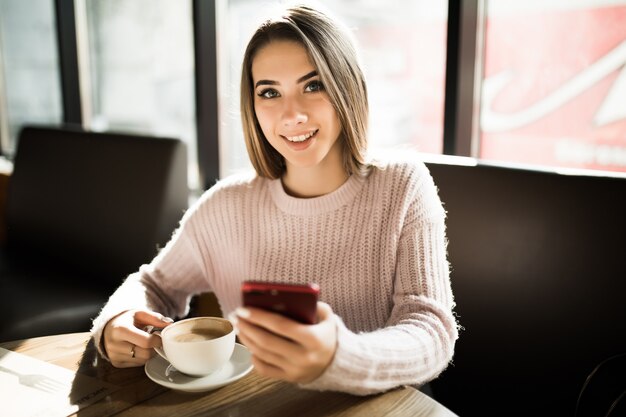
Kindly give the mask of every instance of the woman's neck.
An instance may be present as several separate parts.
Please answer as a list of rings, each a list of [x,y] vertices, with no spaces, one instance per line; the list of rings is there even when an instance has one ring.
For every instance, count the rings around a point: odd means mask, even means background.
[[[294,197],[305,198],[311,198],[320,196],[331,193],[343,185],[349,177],[340,158],[331,158],[331,160],[327,159],[321,163],[311,167],[298,167],[288,164],[287,169],[281,180],[286,193]]]

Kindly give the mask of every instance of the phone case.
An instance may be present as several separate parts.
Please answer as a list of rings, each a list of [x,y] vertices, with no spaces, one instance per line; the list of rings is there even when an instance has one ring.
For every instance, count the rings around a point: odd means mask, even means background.
[[[302,285],[273,282],[245,281],[242,285],[243,306],[255,307],[279,313],[299,322],[306,324],[313,324],[317,322],[317,303],[319,296],[319,288],[317,284],[302,284]]]

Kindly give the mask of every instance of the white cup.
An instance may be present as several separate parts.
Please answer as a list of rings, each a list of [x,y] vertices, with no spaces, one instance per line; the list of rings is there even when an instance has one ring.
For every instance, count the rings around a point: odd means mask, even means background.
[[[231,358],[235,344],[235,333],[232,323],[226,319],[218,317],[196,317],[176,322],[164,328],[160,333],[162,340],[163,349],[155,348],[158,354],[168,361],[178,370],[191,376],[205,376],[221,368]]]

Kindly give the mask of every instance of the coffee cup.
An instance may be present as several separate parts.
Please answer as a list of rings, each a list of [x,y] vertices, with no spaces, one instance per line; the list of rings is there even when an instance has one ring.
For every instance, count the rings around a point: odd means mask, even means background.
[[[155,348],[156,352],[181,372],[194,377],[205,376],[219,369],[228,362],[234,350],[235,342],[235,333],[232,323],[226,319],[218,317],[197,317],[178,321],[164,328],[160,333],[162,341],[162,348]]]

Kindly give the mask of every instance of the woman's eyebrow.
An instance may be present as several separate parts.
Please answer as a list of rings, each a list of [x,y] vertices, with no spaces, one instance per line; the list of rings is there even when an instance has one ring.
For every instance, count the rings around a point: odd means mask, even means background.
[[[297,83],[301,83],[309,79],[318,75],[317,71],[315,70],[313,70],[305,75],[299,78],[298,77]]]
[[[318,75],[317,71],[315,70],[314,70],[297,79],[296,81],[298,84],[303,82]],[[261,85],[278,85],[280,84],[276,81],[270,80],[260,80],[255,83],[255,88],[259,87]]]
[[[275,81],[269,80],[260,80],[256,82],[255,87],[256,88],[261,85],[278,85],[279,83]]]

